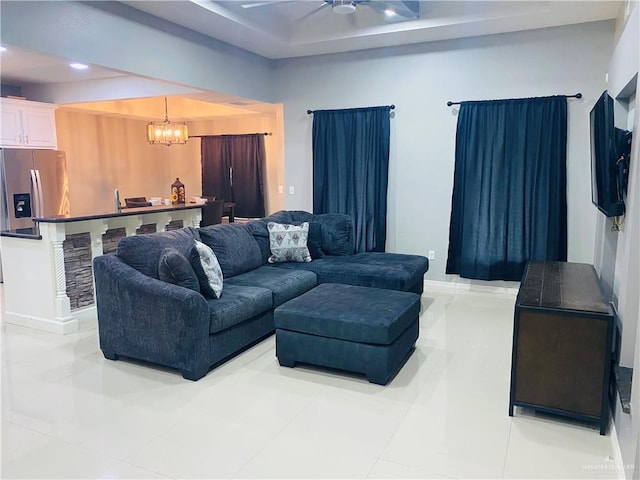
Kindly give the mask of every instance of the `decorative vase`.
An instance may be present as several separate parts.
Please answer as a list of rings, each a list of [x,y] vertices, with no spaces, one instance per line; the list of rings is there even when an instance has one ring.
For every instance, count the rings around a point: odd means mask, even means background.
[[[185,187],[178,177],[177,177],[175,182],[171,186],[171,204],[185,204]]]

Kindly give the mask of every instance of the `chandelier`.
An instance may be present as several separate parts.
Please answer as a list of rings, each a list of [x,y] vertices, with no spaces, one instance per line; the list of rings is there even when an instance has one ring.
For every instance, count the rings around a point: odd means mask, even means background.
[[[185,144],[188,140],[188,131],[186,123],[180,123],[170,122],[168,118],[167,107],[167,97],[165,97],[165,118],[163,122],[152,122],[147,125],[147,139],[150,144],[162,144],[168,146],[175,144]]]

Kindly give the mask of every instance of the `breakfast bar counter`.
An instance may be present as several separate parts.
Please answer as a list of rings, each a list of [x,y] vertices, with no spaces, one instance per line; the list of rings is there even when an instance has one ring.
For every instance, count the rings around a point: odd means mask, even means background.
[[[115,252],[118,241],[125,236],[137,235],[200,225],[202,205],[190,204],[177,205],[128,208],[117,211],[78,215],[68,215],[34,219],[35,227],[34,232],[0,232],[5,299],[4,306],[4,322],[11,323],[63,334],[77,331],[83,321],[96,321],[92,262],[94,257]]]

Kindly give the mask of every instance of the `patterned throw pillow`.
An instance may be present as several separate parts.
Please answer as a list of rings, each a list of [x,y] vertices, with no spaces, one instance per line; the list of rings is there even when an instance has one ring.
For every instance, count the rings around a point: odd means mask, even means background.
[[[189,257],[190,263],[198,278],[200,286],[200,291],[205,297],[219,299],[221,295],[223,287],[223,274],[216,256],[212,249],[203,243],[195,240],[195,244],[191,249]]]
[[[307,221],[298,226],[294,225],[269,222],[267,226],[269,233],[270,248],[272,255],[268,258],[269,263],[290,262],[309,262],[312,260],[307,245],[309,226]]]

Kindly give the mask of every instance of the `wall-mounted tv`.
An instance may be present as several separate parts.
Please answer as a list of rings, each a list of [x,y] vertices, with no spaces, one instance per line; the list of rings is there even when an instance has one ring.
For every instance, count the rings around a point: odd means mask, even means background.
[[[591,163],[592,201],[597,208],[608,217],[624,215],[624,202],[617,184],[617,174],[618,170],[617,163],[618,155],[616,141],[616,130],[614,122],[614,100],[605,90],[590,112]]]

